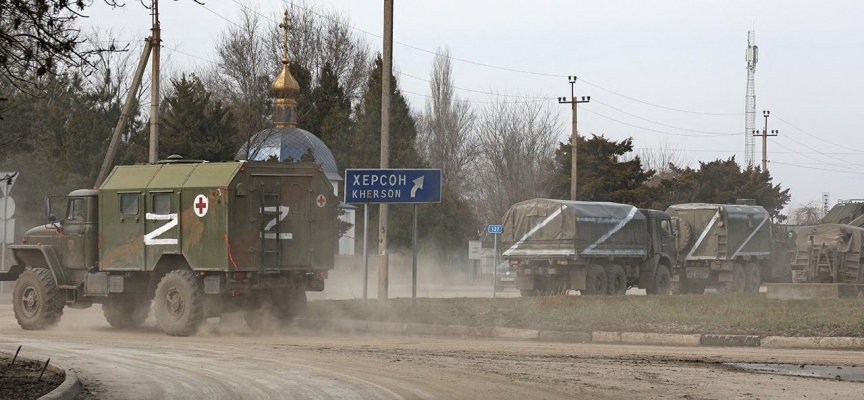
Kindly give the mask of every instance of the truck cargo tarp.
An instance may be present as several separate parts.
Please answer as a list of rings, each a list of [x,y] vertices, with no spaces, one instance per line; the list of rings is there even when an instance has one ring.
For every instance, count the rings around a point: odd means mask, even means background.
[[[856,252],[861,251],[862,241],[862,237],[864,237],[864,228],[860,228],[855,226],[838,224],[825,224],[821,225],[802,227],[799,231],[796,241],[796,246],[799,251],[809,251],[811,244],[826,246],[841,253]]]
[[[599,256],[642,257],[646,256],[649,241],[647,229],[647,218],[634,206],[604,202],[585,202],[548,199],[534,199],[514,204],[503,218],[504,231],[502,237],[504,255],[508,257],[535,256],[575,256]]]

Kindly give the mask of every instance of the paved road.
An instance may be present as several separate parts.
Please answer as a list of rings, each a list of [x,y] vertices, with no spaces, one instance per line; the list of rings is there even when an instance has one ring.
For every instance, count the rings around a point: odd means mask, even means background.
[[[77,369],[91,391],[85,398],[129,398],[274,399],[289,398],[340,399],[365,398],[407,399],[487,399],[632,398],[636,392],[645,398],[725,399],[730,398],[824,398],[850,399],[864,397],[864,384],[748,373],[732,370],[718,362],[777,362],[849,365],[864,362],[864,352],[786,351],[763,349],[686,348],[554,344],[517,341],[495,341],[424,338],[323,335],[292,331],[272,336],[257,336],[235,321],[210,320],[196,337],[171,338],[152,328],[126,332],[113,330],[104,322],[99,306],[86,310],[67,310],[58,328],[40,332],[24,332],[17,327],[9,305],[0,305],[0,351],[12,351],[21,343],[25,357],[52,358],[52,362]]]

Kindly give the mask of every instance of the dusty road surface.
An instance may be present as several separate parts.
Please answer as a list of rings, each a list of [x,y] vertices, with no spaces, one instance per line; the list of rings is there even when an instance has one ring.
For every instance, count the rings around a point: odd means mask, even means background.
[[[99,305],[87,310],[67,310],[59,326],[51,331],[25,332],[17,326],[9,304],[0,305],[0,351],[13,351],[20,344],[25,345],[21,353],[33,358],[51,358],[53,362],[78,370],[89,390],[83,398],[130,399],[194,398],[207,399],[307,399],[343,399],[366,398],[403,399],[455,399],[674,398],[680,399],[777,398],[864,399],[864,384],[858,383],[748,373],[732,370],[719,362],[776,362],[848,365],[864,363],[864,352],[798,351],[759,349],[643,347],[629,346],[577,345],[526,342],[394,337],[355,337],[292,331],[270,336],[255,336],[242,325],[213,319],[194,337],[172,338],[153,328],[133,331],[114,331],[104,322]]]

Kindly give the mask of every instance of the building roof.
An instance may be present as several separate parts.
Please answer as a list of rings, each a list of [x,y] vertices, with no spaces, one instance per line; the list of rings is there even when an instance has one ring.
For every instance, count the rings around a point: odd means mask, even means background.
[[[247,152],[245,144],[239,151],[236,158],[243,161],[249,153],[251,161],[265,161],[275,156],[281,161],[290,160],[296,162],[300,162],[304,155],[311,151],[315,162],[321,164],[328,179],[333,180],[342,180],[333,154],[323,141],[308,131],[293,127],[271,128],[258,133],[249,142],[252,151]]]

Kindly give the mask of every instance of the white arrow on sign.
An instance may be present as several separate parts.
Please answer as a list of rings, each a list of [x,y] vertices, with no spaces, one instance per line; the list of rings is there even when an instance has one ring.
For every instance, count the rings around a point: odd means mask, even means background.
[[[425,177],[421,176],[413,181],[414,185],[411,190],[410,195],[411,199],[412,198],[416,197],[416,192],[421,189],[423,189]]]

